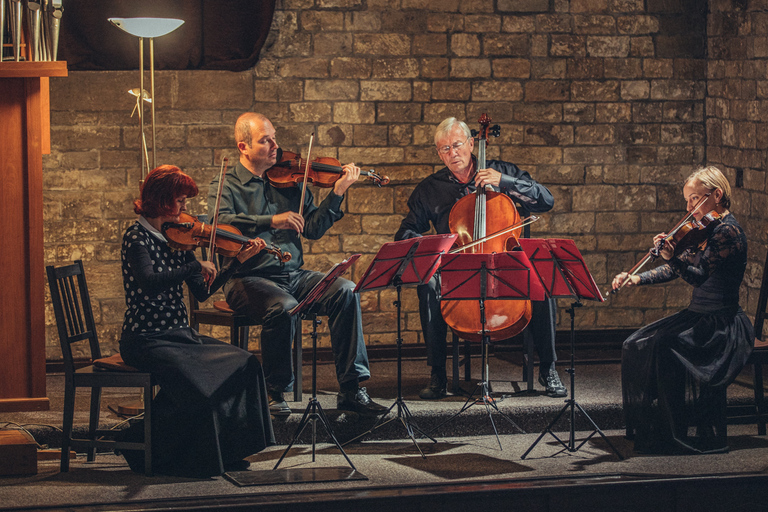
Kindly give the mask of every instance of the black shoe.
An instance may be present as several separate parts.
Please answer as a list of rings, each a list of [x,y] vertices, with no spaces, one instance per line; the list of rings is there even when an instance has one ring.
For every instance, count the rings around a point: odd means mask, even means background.
[[[291,414],[291,410],[285,400],[282,391],[272,390],[268,391],[269,401],[269,408],[270,414],[276,417],[286,417]]]
[[[546,395],[550,397],[563,397],[567,396],[567,390],[561,381],[553,364],[546,373],[540,372],[538,380],[540,384],[546,388]]]
[[[250,466],[250,462],[244,459],[243,460],[233,461],[234,462],[225,463],[224,466],[225,472],[234,471],[243,471],[248,470]]]
[[[377,416],[386,412],[387,408],[376,403],[370,398],[365,387],[360,387],[355,390],[347,391],[340,391],[337,396],[337,409],[344,411],[354,412],[364,416]]]
[[[419,398],[427,400],[434,400],[443,398],[447,396],[447,378],[437,373],[433,372],[428,386],[419,392]]]

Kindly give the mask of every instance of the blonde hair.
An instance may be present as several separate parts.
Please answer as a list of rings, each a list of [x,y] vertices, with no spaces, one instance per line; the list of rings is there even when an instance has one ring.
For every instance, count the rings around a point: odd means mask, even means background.
[[[731,200],[731,188],[728,180],[720,170],[714,166],[707,166],[694,171],[685,181],[686,184],[694,180],[698,181],[706,188],[710,190],[720,189],[723,195],[719,204],[726,209],[730,208]]]

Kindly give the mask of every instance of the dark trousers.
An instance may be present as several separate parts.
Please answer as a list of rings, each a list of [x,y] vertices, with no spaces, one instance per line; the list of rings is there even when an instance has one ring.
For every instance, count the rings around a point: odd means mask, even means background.
[[[428,282],[417,287],[417,292],[419,299],[420,319],[427,349],[427,362],[429,366],[444,367],[446,363],[448,327],[443,318],[440,307],[439,294],[439,280],[437,276],[433,276]],[[557,309],[556,301],[552,299],[547,299],[543,301],[532,301],[532,317],[526,329],[530,332],[540,360],[540,367],[546,369],[557,360],[555,350],[555,332]]]
[[[268,388],[283,391],[290,388],[294,381],[292,362],[292,342],[299,319],[290,315],[289,311],[297,305],[323,277],[322,273],[306,270],[299,270],[294,272],[266,277],[244,277],[230,280],[225,287],[227,302],[234,311],[262,322],[261,343],[262,363]],[[363,336],[359,295],[353,292],[355,284],[345,279],[338,279],[318,302],[317,314],[327,316],[338,383],[343,384],[354,380],[363,381],[370,377],[368,358]]]

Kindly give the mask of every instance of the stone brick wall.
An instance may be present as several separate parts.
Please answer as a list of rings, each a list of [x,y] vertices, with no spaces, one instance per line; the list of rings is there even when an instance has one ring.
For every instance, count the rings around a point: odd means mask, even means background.
[[[734,194],[738,217],[748,231],[750,262],[745,279],[741,305],[751,315],[755,315],[768,242],[766,211],[768,204],[766,165],[766,150],[768,146],[768,120],[765,115],[768,102],[768,1],[731,1],[720,0],[710,2],[709,34],[708,90],[706,105],[707,141],[707,160],[727,171],[732,183],[739,185]]]
[[[501,126],[501,136],[488,147],[489,157],[515,162],[554,192],[556,207],[532,227],[533,236],[574,238],[602,290],[615,273],[630,268],[648,247],[652,235],[668,228],[682,216],[681,180],[708,159],[704,117],[713,115],[707,96],[707,6],[696,0],[485,0],[281,0],[270,35],[255,69],[245,72],[170,71],[157,73],[158,163],[178,164],[206,190],[223,157],[236,160],[231,128],[237,116],[248,109],[263,112],[276,124],[280,144],[288,150],[305,152],[310,132],[317,134],[313,155],[335,157],[390,176],[393,183],[380,189],[362,181],[347,193],[344,218],[322,240],[306,243],[307,267],[323,270],[353,252],[364,254],[352,277],[357,280],[381,244],[390,240],[407,208],[406,201],[415,184],[442,166],[431,144],[434,128],[446,116],[456,116],[472,126],[485,111]],[[133,101],[125,91],[138,85],[137,72],[72,72],[68,78],[52,80],[52,154],[45,159],[45,262],[63,264],[79,257],[85,260],[102,342],[108,353],[116,349],[123,311],[119,249],[121,233],[135,218],[131,206],[139,181],[138,120],[130,117]],[[688,287],[675,283],[622,293],[604,304],[590,303],[576,315],[579,329],[635,328],[687,305]],[[394,291],[363,293],[365,335],[369,345],[395,343]],[[405,343],[421,342],[416,295],[411,288],[404,292]],[[743,184],[764,193],[764,170],[754,164]],[[47,357],[60,358],[49,307]],[[204,196],[192,201],[192,214],[205,212]],[[751,212],[741,197],[752,193],[739,191],[737,214]],[[758,101],[765,84],[756,80],[751,87]],[[226,331],[212,332],[226,340]]]

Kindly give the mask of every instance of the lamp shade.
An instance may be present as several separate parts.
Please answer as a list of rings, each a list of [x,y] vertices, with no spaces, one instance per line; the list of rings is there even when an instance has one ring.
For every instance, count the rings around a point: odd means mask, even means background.
[[[136,37],[151,38],[163,36],[175,30],[183,24],[184,20],[169,18],[107,18],[112,24],[126,32]]]

